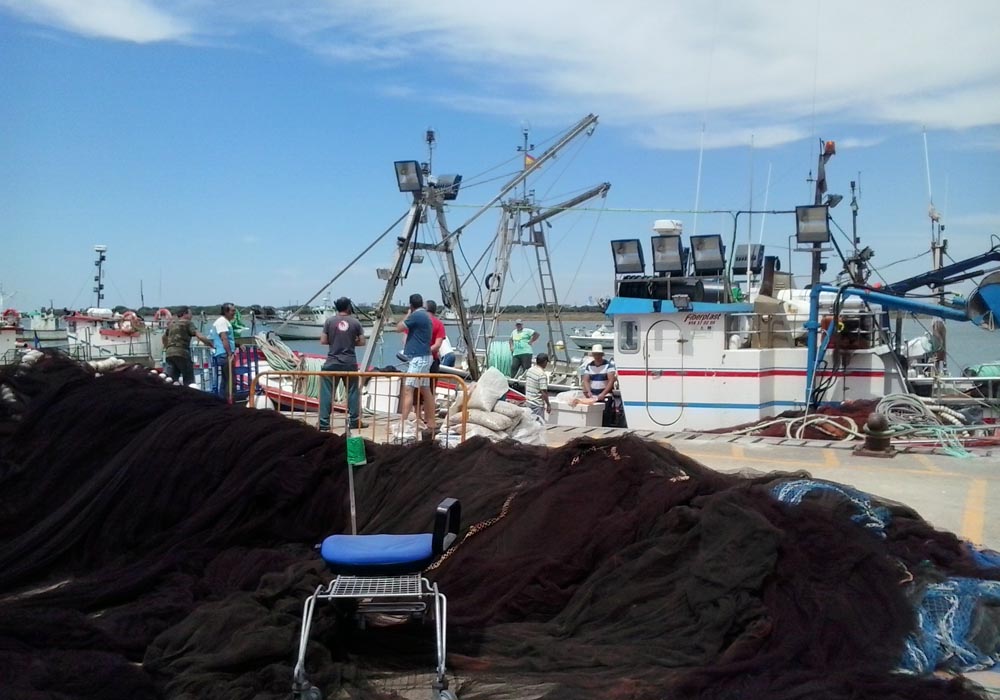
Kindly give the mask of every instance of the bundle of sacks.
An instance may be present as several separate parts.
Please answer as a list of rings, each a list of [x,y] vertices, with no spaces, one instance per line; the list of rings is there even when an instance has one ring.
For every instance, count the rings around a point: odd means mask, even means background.
[[[467,414],[466,439],[476,436],[482,436],[494,441],[512,439],[525,444],[545,445],[545,425],[528,407],[516,405],[505,400],[509,387],[506,377],[495,368],[488,368],[477,382],[470,384],[467,394],[458,396],[448,409],[447,428],[439,437],[443,445],[456,445],[462,438],[463,408]]]

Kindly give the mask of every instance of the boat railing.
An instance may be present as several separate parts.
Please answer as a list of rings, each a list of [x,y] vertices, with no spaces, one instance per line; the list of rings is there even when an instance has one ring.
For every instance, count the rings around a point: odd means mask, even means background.
[[[321,422],[319,395],[322,382],[329,382],[331,393],[331,415],[326,417],[331,429],[338,431],[348,427],[351,433],[379,442],[396,442],[420,435],[418,426],[422,408],[420,392],[416,391],[412,405],[418,420],[398,416],[404,391],[414,391],[405,384],[406,379],[429,379],[436,401],[447,407],[447,415],[437,420],[442,429],[447,428],[449,438],[462,443],[467,436],[469,386],[463,378],[452,374],[410,373],[371,371],[359,372],[309,371],[285,371],[265,370],[251,378],[249,408],[274,408],[287,416],[318,428]],[[360,382],[358,414],[364,427],[348,426],[347,382]]]
[[[1000,401],[1000,376],[979,376],[953,375],[936,363],[910,363],[908,371],[908,380],[917,392],[936,399],[983,400],[991,404]]]
[[[801,313],[779,312],[758,312],[730,313],[727,331],[730,342],[730,349],[760,349],[805,346],[807,337],[805,323],[808,317]],[[849,310],[842,313],[835,327],[832,315],[824,314],[820,316],[820,333],[825,334],[831,332],[831,326],[836,332],[827,346],[831,349],[867,349],[885,343],[884,339],[892,337],[888,329],[880,327],[880,315],[874,312]],[[734,335],[739,337],[739,341],[733,340]]]

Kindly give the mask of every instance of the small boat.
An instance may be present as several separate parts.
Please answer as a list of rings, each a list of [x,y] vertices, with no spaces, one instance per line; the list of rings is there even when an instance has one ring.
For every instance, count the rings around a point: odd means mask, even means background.
[[[578,328],[574,328],[573,333],[569,336],[571,341],[576,344],[579,348],[586,350],[590,350],[596,343],[606,347],[614,347],[615,335],[613,330],[605,324],[602,324],[595,329],[589,330]]]
[[[269,324],[272,330],[284,340],[318,340],[322,334],[323,328],[327,319],[337,314],[336,308],[331,303],[328,295],[321,305],[297,313],[289,314],[282,318],[273,320]],[[359,318],[367,336],[370,331],[370,324],[365,323],[365,319]]]

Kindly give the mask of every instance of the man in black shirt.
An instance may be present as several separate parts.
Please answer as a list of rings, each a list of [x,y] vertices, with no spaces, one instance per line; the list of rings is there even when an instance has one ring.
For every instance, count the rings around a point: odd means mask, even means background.
[[[348,297],[341,297],[335,301],[336,314],[327,319],[320,337],[320,343],[329,346],[327,359],[322,368],[324,371],[347,372],[357,372],[358,368],[355,348],[364,345],[366,341],[361,323],[351,314],[352,302]],[[360,400],[358,378],[346,378],[348,402],[348,420],[351,428],[362,428],[367,426],[360,420]],[[334,382],[332,378],[324,378],[321,384],[319,426],[320,431],[328,431],[330,427],[330,417]],[[337,386],[344,379],[337,378]]]

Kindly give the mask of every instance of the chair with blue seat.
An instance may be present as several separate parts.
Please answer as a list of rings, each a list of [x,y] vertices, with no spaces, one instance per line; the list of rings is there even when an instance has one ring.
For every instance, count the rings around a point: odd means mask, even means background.
[[[461,510],[460,504],[455,498],[446,498],[437,506],[433,532],[416,534],[332,535],[325,539],[320,548],[321,557],[336,576],[329,584],[321,584],[305,602],[297,662],[293,674],[293,697],[297,700],[321,700],[320,690],[308,682],[305,670],[305,655],[315,605],[318,600],[353,599],[359,601],[357,613],[362,621],[367,613],[422,615],[426,609],[426,599],[433,598],[437,656],[436,679],[433,685],[433,700],[456,700],[456,695],[448,689],[445,666],[447,599],[437,586],[422,575],[423,571],[457,541]]]

